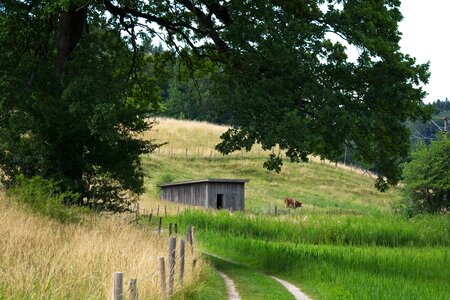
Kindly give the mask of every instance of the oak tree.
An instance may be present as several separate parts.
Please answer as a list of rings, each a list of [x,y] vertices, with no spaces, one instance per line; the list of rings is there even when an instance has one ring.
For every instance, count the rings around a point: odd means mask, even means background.
[[[160,36],[169,51],[184,59],[191,68],[206,68],[214,64],[216,90],[232,117],[234,126],[222,136],[222,142],[216,147],[224,153],[251,148],[256,141],[267,150],[278,144],[292,161],[306,161],[311,153],[334,161],[341,155],[345,146],[352,147],[361,160],[376,166],[379,176],[377,187],[382,190],[400,179],[399,163],[409,150],[409,134],[403,123],[408,119],[428,118],[431,111],[420,105],[425,93],[421,86],[429,77],[428,64],[417,64],[414,58],[400,51],[398,24],[402,18],[399,0],[336,0],[332,1],[278,0],[245,1],[229,0],[170,0],[166,1],[90,0],[4,0],[0,5],[0,137],[0,163],[3,180],[9,181],[18,173],[55,177],[91,199],[106,181],[109,192],[117,195],[127,191],[142,193],[142,173],[139,156],[155,148],[154,144],[137,139],[134,133],[147,129],[143,117],[158,107],[158,92],[153,77],[159,74],[146,72],[149,56],[144,54],[143,45]],[[267,168],[278,170],[282,163],[280,156],[273,154],[266,163]],[[356,59],[347,56],[349,46],[358,50]]]

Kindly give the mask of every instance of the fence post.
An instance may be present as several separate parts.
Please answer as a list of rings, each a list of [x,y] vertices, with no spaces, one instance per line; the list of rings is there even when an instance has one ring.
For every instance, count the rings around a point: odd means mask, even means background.
[[[149,216],[149,223],[151,226],[152,222],[152,213],[150,213]]]
[[[178,226],[176,222],[174,225],[174,231],[176,235],[178,232]]]
[[[191,230],[191,226],[189,225],[187,226],[186,235],[186,239],[189,244],[192,244],[192,240],[191,237],[192,239]]]
[[[168,294],[170,297],[173,293],[174,283],[175,263],[176,239],[177,238],[173,237],[169,239],[169,270],[168,289]]]
[[[192,268],[194,271],[197,262],[197,258],[195,257],[193,257],[192,262]]]
[[[159,220],[158,234],[160,234],[161,230],[162,222],[162,217],[160,217]]]
[[[157,207],[157,217],[159,217],[159,204]]]
[[[180,242],[180,267],[179,282],[180,286],[183,286],[183,282],[185,263],[185,241],[182,239]]]
[[[277,214],[277,206],[275,206],[274,211],[275,217]]]
[[[165,217],[167,217],[167,211],[166,206],[165,204],[164,209]]]
[[[195,227],[193,226],[188,225],[187,232],[187,241],[188,241],[190,245],[192,255],[194,252],[193,244],[194,242]]]
[[[114,274],[113,285],[113,289],[112,300],[122,300],[123,294],[123,272],[115,272]]]
[[[138,294],[137,283],[137,279],[131,279],[130,282],[130,300],[138,300]]]
[[[172,223],[169,223],[169,236],[172,235]]]
[[[158,257],[159,262],[160,280],[160,294],[162,298],[165,298],[166,296],[166,282],[165,265],[165,261],[164,257]]]
[[[139,202],[136,202],[135,210],[135,214],[136,222],[138,222],[139,216],[140,215]]]
[[[192,248],[195,241],[195,228],[193,225],[191,228],[191,240]]]

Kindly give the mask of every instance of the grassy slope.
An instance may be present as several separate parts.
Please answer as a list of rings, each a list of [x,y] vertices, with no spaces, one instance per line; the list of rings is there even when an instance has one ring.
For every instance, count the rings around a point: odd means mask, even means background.
[[[282,206],[282,199],[287,196],[301,199],[305,204],[305,208],[294,216],[272,218],[275,223],[279,222],[281,226],[273,225],[275,234],[266,230],[273,227],[259,224],[262,234],[250,236],[248,230],[238,228],[233,232],[220,226],[216,221],[224,217],[206,216],[213,221],[207,227],[197,224],[199,238],[206,249],[261,271],[274,273],[299,285],[312,295],[322,299],[444,299],[450,296],[446,279],[450,274],[444,266],[448,265],[449,217],[434,216],[409,220],[393,215],[390,211],[390,203],[399,200],[401,196],[399,188],[393,188],[386,193],[379,193],[373,188],[373,179],[359,171],[351,171],[344,167],[316,161],[306,164],[285,163],[281,174],[267,172],[262,167],[265,154],[260,148],[248,153],[239,152],[223,158],[212,149],[226,127],[209,125],[204,123],[163,120],[157,127],[158,131],[147,136],[170,142],[158,152],[144,158],[144,168],[148,170],[147,193],[143,199],[148,206],[167,205],[169,210],[174,210],[176,205],[159,201],[155,185],[164,177],[171,177],[176,180],[182,180],[213,177],[246,178],[251,180],[246,186],[246,208],[250,211],[254,208],[265,208],[271,205]],[[286,229],[285,220],[289,227],[299,228],[299,236]],[[199,222],[198,217],[184,222]]]
[[[176,180],[182,180],[223,177],[228,178],[246,178],[251,180],[246,186],[246,209],[266,207],[270,205],[276,205],[280,208],[285,197],[292,197],[300,199],[305,203],[305,210],[325,208],[331,211],[338,209],[342,213],[342,209],[356,213],[374,212],[388,209],[390,201],[398,200],[400,196],[398,189],[394,188],[385,193],[380,193],[373,188],[373,180],[367,175],[362,175],[362,171],[352,171],[340,166],[336,168],[331,164],[318,162],[314,160],[309,163],[294,163],[286,162],[280,173],[269,172],[261,167],[269,152],[264,152],[258,147],[249,153],[242,152],[224,156],[217,154],[213,147],[219,140],[219,135],[225,131],[226,127],[195,122],[168,120],[161,120],[155,132],[146,134],[148,138],[155,138],[160,141],[169,142],[160,151],[143,158],[144,167],[148,172],[147,188],[148,192],[144,199],[149,198],[153,202],[158,198],[156,184],[164,177],[169,175]]]

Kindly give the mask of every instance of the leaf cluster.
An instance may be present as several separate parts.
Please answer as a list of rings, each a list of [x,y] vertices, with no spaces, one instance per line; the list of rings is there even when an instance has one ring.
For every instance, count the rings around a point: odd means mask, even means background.
[[[0,85],[2,90],[0,101],[0,165],[2,182],[10,187],[16,181],[17,175],[22,174],[27,178],[38,176],[56,181],[61,191],[70,191],[79,196],[65,199],[68,204],[86,205],[96,209],[123,210],[143,191],[143,172],[140,161],[140,155],[154,150],[159,144],[138,138],[138,134],[151,128],[154,123],[147,120],[148,116],[159,108],[159,90],[154,79],[145,73],[149,58],[142,52],[132,52],[115,29],[100,23],[91,23],[90,32],[84,36],[66,62],[60,79],[55,75],[55,27],[44,34],[46,40],[37,39],[46,21],[45,12],[41,11],[41,15],[23,15],[12,23],[11,12],[1,14],[0,21],[8,26],[2,28]],[[24,51],[20,51],[21,44],[11,45],[11,35],[21,37],[28,34],[31,38]],[[36,27],[13,25],[28,21]],[[41,56],[39,51],[44,47],[45,51]]]
[[[409,214],[448,211],[450,207],[450,140],[449,135],[442,134],[428,146],[421,142],[413,152],[411,161],[404,166],[404,194],[405,200],[403,209]]]
[[[399,51],[398,43],[400,36],[397,25],[401,18],[398,1],[347,1],[340,3],[329,2],[328,8],[324,9],[321,1],[295,1],[297,7],[282,1],[257,3],[244,2],[240,8],[233,11],[232,18],[237,21],[229,26],[224,36],[236,52],[231,51],[219,86],[225,107],[230,111],[235,126],[222,136],[222,141],[217,147],[223,154],[246,148],[249,144],[260,143],[266,150],[278,145],[292,161],[305,161],[308,155],[312,154],[337,162],[347,146],[351,148],[360,163],[373,165],[379,176],[375,186],[382,191],[399,181],[401,177],[399,165],[409,154],[409,133],[404,124],[407,119],[429,119],[431,110],[420,105],[425,94],[420,85],[428,82],[428,64],[418,65],[413,58]],[[349,46],[358,49],[358,56],[355,60],[348,57]],[[279,169],[272,166],[273,159],[269,158],[271,169]]]

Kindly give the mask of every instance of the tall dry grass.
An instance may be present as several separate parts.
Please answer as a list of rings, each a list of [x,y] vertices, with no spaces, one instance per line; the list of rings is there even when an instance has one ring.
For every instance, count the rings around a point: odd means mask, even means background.
[[[153,129],[144,133],[144,139],[153,139],[167,144],[156,150],[156,154],[164,156],[175,157],[200,158],[212,158],[224,156],[214,148],[220,141],[221,134],[228,130],[230,126],[212,124],[205,122],[186,120],[179,120],[167,118],[155,118],[156,124]],[[285,152],[276,147],[270,150],[263,150],[260,144],[255,144],[250,152],[244,150],[230,154],[230,156],[239,157],[267,157],[272,151],[276,154],[280,154],[285,158]],[[318,157],[310,156],[312,162],[331,165],[337,168],[375,178],[375,175],[367,171],[353,166],[322,160]]]
[[[159,235],[147,228],[136,227],[122,217],[89,217],[79,224],[63,224],[32,214],[0,194],[0,299],[105,299],[111,296],[113,271],[123,271],[125,285],[132,278],[137,278],[140,299],[159,299],[159,277],[157,260],[158,256],[168,256],[168,235]],[[186,250],[186,268],[184,290],[192,289],[207,266],[200,258],[193,272],[192,267],[192,253]],[[184,293],[177,284],[175,288]]]

